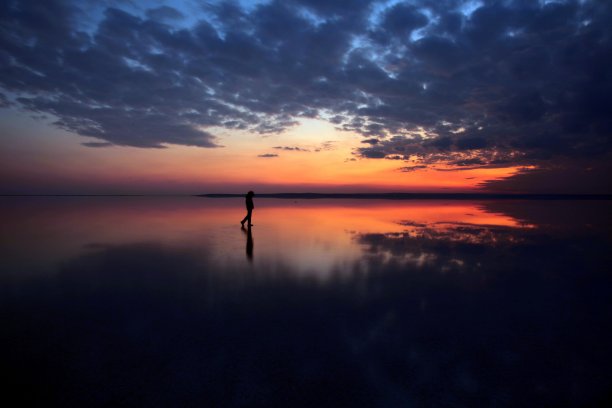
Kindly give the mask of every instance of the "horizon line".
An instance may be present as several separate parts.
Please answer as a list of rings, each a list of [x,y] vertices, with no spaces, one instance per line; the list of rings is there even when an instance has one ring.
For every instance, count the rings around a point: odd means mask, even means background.
[[[514,199],[569,200],[573,199],[582,200],[612,200],[612,194],[590,194],[562,193],[410,193],[390,192],[388,193],[269,193],[255,194],[255,197],[266,198],[289,199],[323,199],[327,198],[336,199],[382,199],[397,200],[420,199]],[[195,196],[210,198],[235,198],[244,197],[244,194],[222,193],[210,193],[206,194],[200,194]]]
[[[289,199],[382,199],[397,200],[420,199],[521,199],[544,200],[612,200],[612,194],[572,193],[443,193],[411,193],[399,192],[377,193],[307,193],[264,193],[256,194],[255,197],[264,198]],[[244,193],[209,193],[201,194],[152,193],[148,194],[0,194],[0,197],[194,197],[217,198],[237,198],[244,197]]]

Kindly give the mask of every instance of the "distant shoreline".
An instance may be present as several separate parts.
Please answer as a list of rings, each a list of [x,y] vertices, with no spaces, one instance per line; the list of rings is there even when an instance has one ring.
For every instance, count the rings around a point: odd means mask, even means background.
[[[293,199],[360,199],[409,200],[612,200],[612,194],[531,194],[527,193],[519,194],[485,193],[271,193],[267,194],[256,194],[256,198]],[[244,194],[216,193],[206,194],[0,194],[0,197],[122,197],[150,197],[154,198],[187,197],[226,198],[244,198]]]
[[[488,193],[276,193],[274,194],[256,194],[255,197],[262,198],[293,199],[376,199],[399,200],[434,200],[438,199],[467,200],[481,199],[492,200],[562,200],[612,200],[612,194],[510,194]],[[211,198],[231,198],[244,197],[244,194],[202,194],[196,196]]]
[[[0,197],[180,197],[195,196],[190,194],[0,194]]]

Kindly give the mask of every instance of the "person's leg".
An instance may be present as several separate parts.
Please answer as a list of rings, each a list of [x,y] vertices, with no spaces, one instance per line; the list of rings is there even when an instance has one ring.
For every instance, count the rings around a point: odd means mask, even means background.
[[[244,225],[244,223],[248,220],[250,225],[250,215],[251,211],[249,209],[247,212],[247,215],[242,219],[241,224]]]
[[[252,209],[249,209],[247,215],[248,220],[248,224],[249,226],[252,225],[251,216],[252,218]]]

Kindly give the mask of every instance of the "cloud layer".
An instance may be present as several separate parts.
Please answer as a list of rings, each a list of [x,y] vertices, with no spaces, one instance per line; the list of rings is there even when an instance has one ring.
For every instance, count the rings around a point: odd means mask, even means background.
[[[300,117],[327,119],[341,129],[357,131],[364,136],[364,145],[356,153],[364,158],[413,158],[420,164],[443,163],[458,167],[517,165],[566,156],[593,157],[611,152],[612,38],[612,4],[600,1],[503,1],[417,0],[404,2],[291,0],[262,3],[246,8],[231,2],[210,3],[198,10],[190,23],[184,9],[141,6],[142,12],[112,7],[112,2],[96,20],[80,2],[50,0],[43,3],[9,0],[0,4],[0,106],[11,104],[57,117],[57,125],[74,132],[99,139],[88,146],[123,145],[158,148],[170,144],[216,147],[216,129],[240,129],[262,134],[280,132],[296,124]],[[83,19],[94,22],[84,28]]]

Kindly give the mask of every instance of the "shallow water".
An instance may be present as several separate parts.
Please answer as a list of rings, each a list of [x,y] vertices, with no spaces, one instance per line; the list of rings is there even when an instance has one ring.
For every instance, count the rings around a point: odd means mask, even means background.
[[[425,201],[256,199],[252,231],[239,228],[245,205],[241,199],[113,197],[33,198],[1,198],[0,203],[1,294],[3,358],[9,389],[22,390],[21,401],[66,406],[138,405],[157,406],[545,406],[598,404],[609,397],[612,329],[612,276],[608,270],[612,256],[611,202],[599,201]]]

